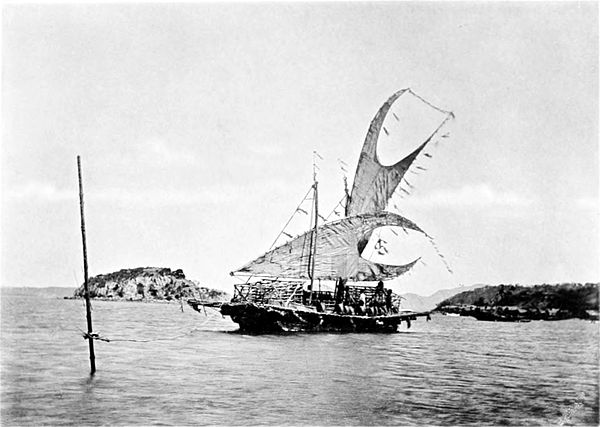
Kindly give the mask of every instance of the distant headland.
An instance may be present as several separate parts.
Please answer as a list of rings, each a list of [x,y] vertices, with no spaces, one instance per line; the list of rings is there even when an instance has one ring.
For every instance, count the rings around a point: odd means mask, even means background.
[[[140,267],[131,269],[123,269],[113,273],[97,275],[88,280],[89,294],[91,298],[109,300],[146,301],[170,301],[191,298],[216,301],[226,301],[231,297],[222,291],[201,286],[195,281],[187,279],[181,269],[173,270],[169,268],[151,267]],[[73,298],[79,298],[84,297],[84,285],[82,284],[74,293]]]
[[[449,313],[475,317],[479,320],[502,321],[557,320],[576,318],[598,320],[599,289],[600,283],[564,283],[554,285],[544,284],[532,286],[508,285],[486,286],[460,293],[442,301],[435,310],[447,314]]]

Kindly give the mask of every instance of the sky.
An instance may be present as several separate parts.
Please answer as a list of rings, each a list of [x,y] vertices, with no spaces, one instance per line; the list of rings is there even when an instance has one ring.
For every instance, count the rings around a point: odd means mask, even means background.
[[[409,274],[390,283],[394,291],[428,295],[439,289],[478,283],[546,283],[599,281],[598,60],[598,6],[594,2],[317,3],[244,3],[3,5],[2,13],[1,286],[78,286],[83,280],[76,156],[82,156],[89,268],[90,276],[141,266],[180,268],[203,285],[230,291],[236,280],[228,274],[267,250],[312,183],[313,149],[320,154],[318,178],[321,209],[332,209],[344,192],[338,158],[349,164],[348,180],[352,180],[368,125],[383,102],[397,90],[408,87],[432,103],[455,114],[448,140],[438,145],[427,171],[416,178],[412,195],[402,200],[401,212],[433,237],[449,268],[433,253]]]

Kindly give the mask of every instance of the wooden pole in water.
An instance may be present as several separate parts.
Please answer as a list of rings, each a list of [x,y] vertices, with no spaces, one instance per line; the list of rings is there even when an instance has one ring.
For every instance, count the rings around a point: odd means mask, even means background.
[[[77,159],[79,190],[80,208],[81,226],[83,249],[84,273],[84,287],[86,306],[87,332],[87,337],[89,344],[91,375],[94,375],[96,370],[95,361],[94,344],[93,340],[92,325],[91,310],[88,286],[88,268],[87,259],[86,236],[85,231],[84,208],[83,189],[80,157],[78,154]]]

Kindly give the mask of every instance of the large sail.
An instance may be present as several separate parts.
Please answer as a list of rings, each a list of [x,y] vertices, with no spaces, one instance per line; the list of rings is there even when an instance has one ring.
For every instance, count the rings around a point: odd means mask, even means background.
[[[394,265],[371,262],[361,256],[375,230],[382,227],[397,227],[402,230],[423,233],[417,225],[399,215],[388,212],[381,212],[376,214],[359,215],[323,225],[318,228],[316,243],[317,247],[313,279],[334,280],[339,277],[355,280],[371,280],[392,279],[408,271],[420,258],[416,257],[402,265]],[[312,261],[311,257],[310,242],[313,229],[259,257],[232,273],[280,278],[309,278],[309,266]],[[405,233],[395,233],[400,240]],[[382,254],[385,249],[378,241]],[[390,261],[394,258],[390,254]]]
[[[408,89],[403,89],[391,96],[380,109],[372,121],[361,152],[350,197],[346,207],[346,216],[380,212],[386,209],[388,203],[405,174],[422,151],[436,136],[442,127],[454,115],[432,105]]]

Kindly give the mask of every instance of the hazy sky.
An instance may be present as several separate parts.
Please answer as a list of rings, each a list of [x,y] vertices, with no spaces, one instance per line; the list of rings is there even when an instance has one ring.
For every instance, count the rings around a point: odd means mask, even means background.
[[[349,163],[351,180],[369,123],[381,104],[396,90],[407,87],[456,116],[449,139],[437,148],[428,171],[415,179],[416,189],[401,211],[433,236],[454,272],[449,274],[435,255],[393,285],[396,291],[428,294],[438,289],[469,283],[530,283],[599,280],[598,79],[598,11],[596,3],[357,3],[42,5],[3,6],[2,39],[1,281],[3,286],[75,286],[83,281],[75,155],[83,158],[89,266],[91,275],[140,266],[182,268],[188,277],[228,291],[235,281],[227,273],[266,251],[312,182],[312,150],[321,153],[320,204],[326,212],[343,196],[338,157]]]

